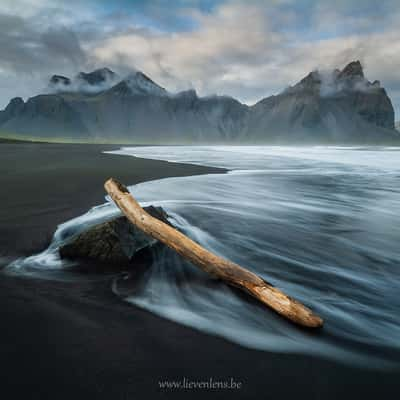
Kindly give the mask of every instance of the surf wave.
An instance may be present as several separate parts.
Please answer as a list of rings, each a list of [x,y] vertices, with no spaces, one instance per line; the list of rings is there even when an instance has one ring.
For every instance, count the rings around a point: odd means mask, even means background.
[[[231,168],[231,173],[166,179],[143,183],[129,188],[142,204],[160,205],[166,209],[176,226],[207,249],[248,268],[307,305],[323,317],[326,323],[323,330],[317,334],[298,329],[255,302],[203,273],[167,249],[155,250],[153,262],[140,284],[127,273],[113,281],[113,291],[129,302],[181,323],[228,339],[245,346],[263,350],[311,354],[350,363],[361,363],[370,367],[381,368],[400,364],[400,276],[399,271],[400,249],[398,245],[400,234],[400,151],[395,148],[329,148],[323,147],[301,148],[266,147],[175,147],[121,148],[117,154]],[[88,226],[113,217],[120,213],[112,203],[106,203],[59,227],[49,248],[45,253],[12,263],[8,269],[20,273],[40,273],[52,271],[65,271],[65,266],[57,257],[57,247],[70,237]]]

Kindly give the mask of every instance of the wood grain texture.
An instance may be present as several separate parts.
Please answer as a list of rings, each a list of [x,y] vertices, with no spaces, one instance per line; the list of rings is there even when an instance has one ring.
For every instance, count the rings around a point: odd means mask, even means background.
[[[180,232],[148,214],[131,195],[126,187],[119,182],[111,178],[105,184],[105,189],[116,204],[127,218],[142,231],[163,243],[206,272],[222,280],[231,285],[243,290],[291,321],[299,325],[310,328],[320,328],[323,324],[323,320],[304,305],[288,296],[252,272],[230,261],[218,256],[207,250]]]

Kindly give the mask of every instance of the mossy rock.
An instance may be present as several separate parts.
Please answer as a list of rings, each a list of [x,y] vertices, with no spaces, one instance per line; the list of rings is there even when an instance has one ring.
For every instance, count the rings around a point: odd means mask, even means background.
[[[131,223],[126,217],[122,216],[109,221],[94,226],[76,236],[68,243],[60,247],[59,252],[61,258],[94,262],[98,262],[109,265],[124,266],[131,264],[133,257],[139,252],[155,245],[158,241],[145,234]],[[148,213],[154,217],[170,225],[167,213],[160,207],[149,206],[144,208]]]

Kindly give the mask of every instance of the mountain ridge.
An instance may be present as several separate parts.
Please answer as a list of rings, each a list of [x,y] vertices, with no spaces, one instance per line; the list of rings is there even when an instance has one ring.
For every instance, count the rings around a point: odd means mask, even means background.
[[[352,61],[341,70],[325,71],[312,71],[297,83],[278,94],[267,97],[250,106],[228,96],[213,96],[199,97],[194,89],[176,93],[171,93],[140,71],[136,71],[123,78],[108,68],[103,68],[87,73],[80,73],[75,78],[53,75],[49,82],[49,92],[29,98],[25,103],[21,98],[14,98],[0,114],[0,131],[14,132],[19,136],[83,139],[88,141],[125,140],[134,143],[281,143],[288,144],[317,143],[400,143],[400,134],[395,130],[393,106],[385,90],[378,81],[370,82],[365,77],[360,61]]]

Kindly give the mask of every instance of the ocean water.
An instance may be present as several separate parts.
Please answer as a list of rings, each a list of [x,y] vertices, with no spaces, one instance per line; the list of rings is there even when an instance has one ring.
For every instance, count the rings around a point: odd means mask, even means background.
[[[126,272],[114,279],[111,290],[126,301],[169,319],[224,338],[244,346],[261,350],[311,355],[372,368],[398,368],[400,364],[400,149],[384,147],[333,147],[171,146],[122,148],[114,153],[125,155],[229,168],[229,173],[157,180],[128,187],[141,204],[160,205],[169,213],[172,223],[206,248],[249,269],[308,306],[324,318],[325,324],[322,330],[315,332],[300,329],[246,296],[207,275],[167,249],[154,249],[154,262],[139,282]],[[68,265],[58,258],[57,247],[88,226],[118,215],[119,211],[112,203],[107,202],[60,226],[46,252],[12,263],[8,269],[12,273],[33,274],[49,278],[78,279],[68,272]]]

